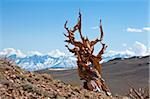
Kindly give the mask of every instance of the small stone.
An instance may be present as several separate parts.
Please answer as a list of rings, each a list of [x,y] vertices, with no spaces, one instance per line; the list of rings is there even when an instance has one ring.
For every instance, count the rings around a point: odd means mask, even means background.
[[[8,71],[3,72],[6,74],[8,74]]]
[[[16,78],[16,75],[12,75],[13,78]]]
[[[11,78],[9,81],[13,83],[14,83],[14,82]]]
[[[0,87],[3,87],[3,84],[0,84]]]
[[[56,99],[67,99],[65,97],[58,95],[57,94]]]
[[[111,96],[112,94],[110,92],[106,92],[108,96]]]

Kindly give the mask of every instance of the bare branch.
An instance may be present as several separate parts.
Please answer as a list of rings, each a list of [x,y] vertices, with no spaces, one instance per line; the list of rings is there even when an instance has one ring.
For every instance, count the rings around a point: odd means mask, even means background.
[[[64,32],[64,36],[68,37],[70,36],[67,36]]]
[[[69,33],[70,32],[68,28],[66,26],[68,22],[67,20],[64,25],[64,27],[67,31]]]
[[[104,40],[103,39],[103,34],[104,36],[102,25],[101,18],[100,20],[100,34],[101,32],[100,41]]]
[[[105,49],[106,51],[107,46],[105,44],[101,43],[102,44],[102,48],[98,54],[97,57],[100,59],[102,55],[103,54],[104,54]]]

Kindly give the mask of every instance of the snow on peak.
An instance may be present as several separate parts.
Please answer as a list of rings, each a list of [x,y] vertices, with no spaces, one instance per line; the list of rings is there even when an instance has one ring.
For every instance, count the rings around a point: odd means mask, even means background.
[[[61,51],[57,49],[55,50],[54,50],[48,53],[48,55],[52,56],[53,57],[57,57],[55,58],[62,56],[64,56],[66,54],[62,52]]]
[[[0,52],[0,56],[6,56],[17,55],[17,57],[26,57],[26,55],[19,50],[16,50],[12,48],[7,48],[1,51]]]
[[[43,54],[38,51],[31,51],[27,54],[30,56],[37,55],[38,56],[42,56]]]

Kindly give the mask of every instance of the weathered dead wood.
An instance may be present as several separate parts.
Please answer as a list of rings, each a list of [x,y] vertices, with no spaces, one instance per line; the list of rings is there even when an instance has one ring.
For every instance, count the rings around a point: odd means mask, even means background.
[[[81,23],[82,17],[80,12],[79,11],[79,16],[77,24],[72,28],[74,29],[68,29],[66,25],[67,25],[68,21],[65,22],[64,27],[67,31],[68,35],[64,34],[68,39],[64,41],[69,43],[66,45],[67,49],[71,52],[75,54],[77,58],[78,72],[81,79],[86,81],[83,83],[88,85],[84,85],[84,87],[86,86],[87,89],[92,90],[96,90],[100,91],[101,90],[107,93],[111,93],[108,87],[104,81],[101,76],[102,75],[102,71],[100,62],[102,59],[102,55],[106,49],[108,47],[103,43],[102,43],[104,32],[103,34],[103,30],[101,20],[100,21],[100,39],[96,38],[95,40],[91,41],[90,41],[87,36],[86,39],[82,34],[81,27]],[[94,45],[98,43],[99,41],[102,46],[102,47],[98,54],[97,55],[93,55],[94,49]],[[75,39],[74,34],[77,30],[78,31],[81,39],[83,41],[79,41]],[[75,47],[73,48],[69,48],[69,44],[73,45]],[[109,95],[111,94],[107,94]]]

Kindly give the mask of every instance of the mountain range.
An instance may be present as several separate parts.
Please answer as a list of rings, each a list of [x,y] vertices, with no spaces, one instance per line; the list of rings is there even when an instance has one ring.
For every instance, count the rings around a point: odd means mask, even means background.
[[[40,52],[36,51],[32,51],[27,54],[22,53],[20,50],[16,50],[12,48],[8,48],[1,51],[0,52],[0,56],[3,57],[7,57],[12,60],[15,61],[16,64],[23,69],[27,70],[28,71],[36,71],[46,69],[57,69],[55,70],[62,69],[72,69],[77,67],[76,62],[76,58],[75,56],[70,54],[66,54],[62,52],[57,49],[46,54],[41,54]],[[103,60],[100,62],[106,62],[110,60],[112,60],[116,58],[122,58],[120,59],[129,58],[135,56],[133,53],[126,52],[124,53],[120,53],[109,51],[103,55]],[[136,56],[138,56],[137,54]]]

